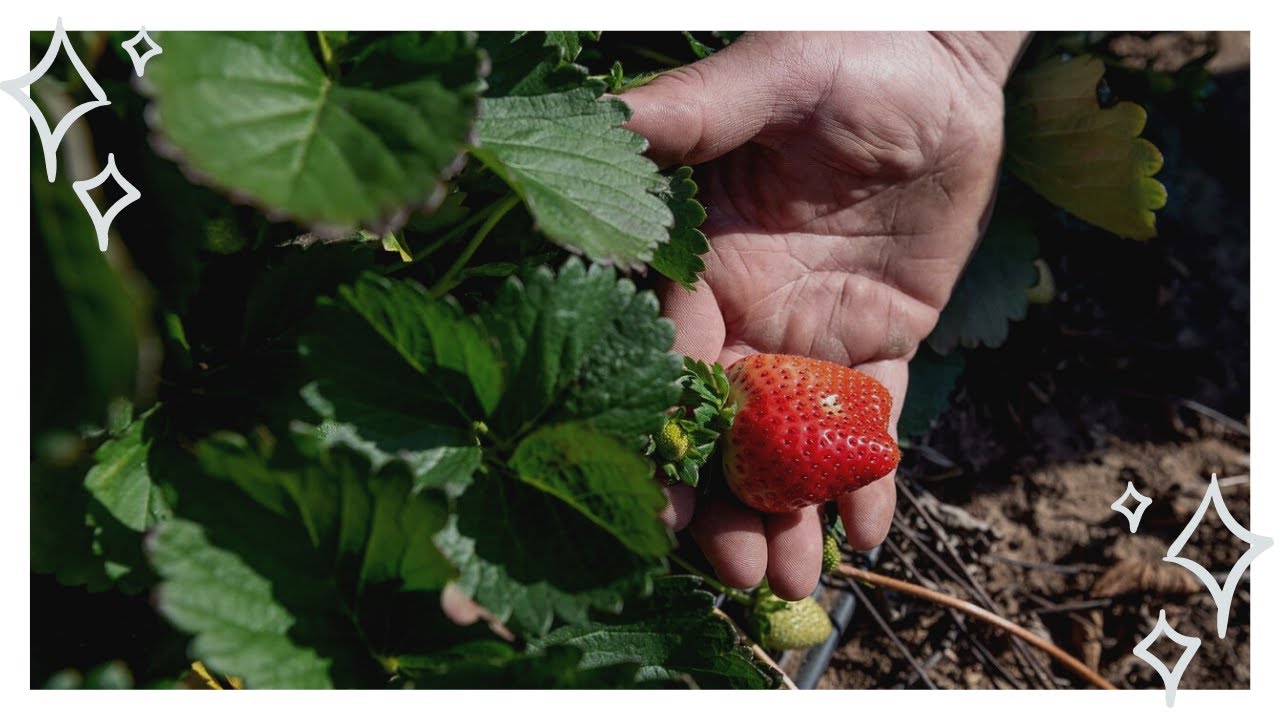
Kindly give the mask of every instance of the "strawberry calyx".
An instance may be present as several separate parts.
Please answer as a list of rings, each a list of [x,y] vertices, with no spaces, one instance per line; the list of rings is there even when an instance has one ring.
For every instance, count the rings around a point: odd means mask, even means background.
[[[649,454],[658,462],[662,474],[669,483],[680,482],[694,487],[698,485],[700,469],[712,455],[720,438],[732,425],[736,408],[730,397],[730,384],[724,369],[719,363],[710,364],[686,357],[681,381],[682,391],[678,403],[669,413],[667,420],[650,445]]]

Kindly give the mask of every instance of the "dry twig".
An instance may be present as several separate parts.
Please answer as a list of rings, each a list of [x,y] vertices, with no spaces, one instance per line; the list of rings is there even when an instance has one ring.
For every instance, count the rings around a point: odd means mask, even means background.
[[[1008,682],[1011,686],[1016,688],[1020,685],[1003,665],[981,640],[972,633],[960,613],[951,608],[946,608],[954,624],[961,630],[980,661],[991,668]],[[886,538],[886,545],[891,553],[899,560],[910,574],[922,583],[937,582],[927,577],[916,567],[914,563],[898,546],[891,538]],[[932,666],[926,662],[926,669]]]
[[[938,689],[929,677],[926,670],[919,661],[901,641],[871,602],[869,597],[856,583],[850,582],[849,586],[871,615],[873,619],[912,667],[929,689]],[[841,569],[845,568],[842,564]]]
[[[862,582],[904,593],[951,608],[1003,630],[1040,649],[1090,683],[1102,689],[1116,689],[1114,685],[1053,643],[986,609],[964,600],[928,589],[912,583],[842,564],[836,572],[840,575],[856,582]]]
[[[905,498],[939,541],[967,580],[967,583],[956,578],[960,585],[988,610],[994,613],[994,603],[978,583],[950,542],[948,534],[932,517],[901,478],[896,481],[897,492]],[[1057,682],[1051,672],[1034,654],[1030,653],[1025,643],[1015,637],[1013,644],[1015,652],[1023,662],[1030,666],[1046,688],[1057,687]],[[935,558],[935,563],[955,578],[948,565]]]

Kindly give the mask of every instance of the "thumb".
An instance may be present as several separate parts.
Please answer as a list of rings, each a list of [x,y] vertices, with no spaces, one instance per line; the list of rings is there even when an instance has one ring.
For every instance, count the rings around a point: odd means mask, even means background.
[[[717,361],[722,353],[726,332],[724,320],[715,296],[704,279],[700,279],[695,286],[695,290],[691,291],[678,284],[664,281],[659,288],[660,304],[663,316],[668,318],[676,325],[676,335],[672,350],[709,364]]]
[[[625,127],[647,138],[650,144],[649,156],[661,166],[702,163],[726,153],[753,138],[766,126],[779,100],[770,76],[776,66],[769,50],[772,42],[758,35],[748,34],[713,56],[660,75],[644,85],[626,92],[619,97],[633,109],[632,117]]]

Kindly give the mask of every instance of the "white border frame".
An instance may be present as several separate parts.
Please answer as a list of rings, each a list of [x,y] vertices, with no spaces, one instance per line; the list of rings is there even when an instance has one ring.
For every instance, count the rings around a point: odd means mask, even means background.
[[[29,616],[30,289],[28,116],[6,97],[0,101],[0,168],[0,197],[6,198],[8,256],[0,264],[3,307],[29,340],[26,347],[0,354],[4,428],[0,435],[0,455],[12,470],[0,544],[5,586],[2,636],[10,640],[0,659],[5,705],[25,717],[69,714],[138,717],[162,713],[187,718],[220,718],[244,710],[343,717],[392,712],[418,715],[457,712],[467,716],[508,706],[522,716],[538,711],[652,719],[655,713],[719,715],[739,709],[755,717],[810,717],[813,712],[869,717],[1025,717],[1029,710],[1042,719],[1165,713],[1160,689],[1111,693],[1082,691],[971,691],[960,694],[900,691],[811,693],[628,693],[628,698],[598,692],[404,693],[355,692],[331,693],[72,693],[29,690]],[[1251,30],[1252,115],[1269,120],[1276,106],[1276,32],[1263,20],[1266,4],[1234,0],[1146,3],[1082,0],[1043,4],[928,2],[784,2],[767,9],[764,3],[655,0],[547,3],[389,2],[382,0],[308,5],[302,14],[294,4],[238,0],[193,3],[66,0],[53,4],[16,2],[6,7],[0,33],[0,77],[15,77],[30,68],[28,32],[52,28],[60,15],[69,33],[85,29],[320,29],[378,29],[398,27],[473,29],[631,28],[642,29],[1052,29],[1187,28]],[[1277,557],[1275,552],[1263,554],[1251,568],[1251,691],[1182,690],[1173,711],[1187,717],[1263,715],[1280,703],[1277,621]],[[1253,518],[1240,520],[1263,535],[1280,536],[1276,473],[1280,442],[1280,381],[1265,371],[1278,348],[1275,332],[1251,333],[1251,367],[1265,370],[1251,375],[1252,485]],[[1251,154],[1253,214],[1251,248],[1251,316],[1269,323],[1280,314],[1280,284],[1269,273],[1280,272],[1280,250],[1270,203],[1259,205],[1278,184],[1269,174],[1280,171],[1272,125],[1253,123]]]

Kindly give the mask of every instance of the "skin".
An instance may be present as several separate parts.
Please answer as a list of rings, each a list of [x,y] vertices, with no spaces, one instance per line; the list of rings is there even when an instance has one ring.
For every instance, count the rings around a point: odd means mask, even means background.
[[[890,424],[895,434],[908,379],[907,362],[933,327],[979,237],[993,201],[1002,144],[1003,84],[1026,38],[1018,33],[759,33],[746,35],[710,58],[665,74],[621,97],[634,111],[628,127],[650,140],[649,155],[661,165],[698,164],[699,197],[708,208],[706,271],[693,292],[672,284],[662,289],[663,312],[677,324],[676,351],[728,366],[749,353],[800,354],[855,367],[881,380],[895,400]],[[795,600],[812,592],[820,576],[822,535],[819,506],[788,514],[763,515],[724,495],[697,502],[691,487],[673,486],[663,520],[678,530],[687,527],[724,583],[739,588],[753,587],[766,577],[777,596]],[[892,474],[836,501],[852,548],[869,549],[885,539],[893,515],[895,488]]]

